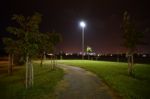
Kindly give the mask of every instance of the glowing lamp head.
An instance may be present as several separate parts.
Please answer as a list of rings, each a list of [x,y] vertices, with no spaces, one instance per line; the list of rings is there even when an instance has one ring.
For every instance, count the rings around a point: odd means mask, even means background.
[[[80,25],[82,28],[86,27],[86,26],[85,22],[81,21],[80,24]]]

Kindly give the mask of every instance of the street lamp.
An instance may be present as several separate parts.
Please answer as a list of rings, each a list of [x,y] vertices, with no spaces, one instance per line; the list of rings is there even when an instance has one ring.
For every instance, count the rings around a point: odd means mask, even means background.
[[[84,60],[84,29],[86,26],[86,24],[83,20],[82,22],[81,20],[80,25],[82,29],[82,60]]]

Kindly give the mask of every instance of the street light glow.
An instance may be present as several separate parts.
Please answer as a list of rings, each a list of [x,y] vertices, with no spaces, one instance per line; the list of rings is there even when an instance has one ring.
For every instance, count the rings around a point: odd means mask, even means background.
[[[83,29],[86,25],[84,21],[81,21],[80,24],[80,25]]]

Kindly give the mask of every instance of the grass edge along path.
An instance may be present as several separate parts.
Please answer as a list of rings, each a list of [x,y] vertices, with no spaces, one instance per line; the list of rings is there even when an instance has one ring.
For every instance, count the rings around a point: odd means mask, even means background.
[[[61,63],[69,65],[81,67],[85,69],[95,73],[96,74],[102,79],[113,89],[117,91],[120,95],[121,97],[122,95],[124,99],[150,99],[149,93],[150,91],[150,84],[149,86],[150,80],[150,74],[149,76],[150,69],[150,65],[148,64],[135,64],[134,68],[135,78],[131,77],[128,76],[127,71],[127,63],[110,62],[102,61],[97,61],[79,60],[60,60],[59,63]]]
[[[20,66],[20,69],[19,69],[15,71],[14,72],[12,76],[8,76],[7,73],[5,74],[0,75],[0,96],[4,99],[55,99],[55,95],[54,91],[57,84],[60,80],[62,80],[64,73],[62,69],[58,68],[57,68],[54,70],[50,70],[50,62],[43,65],[43,67],[40,67],[39,62],[37,61],[33,63],[34,69],[34,84],[32,88],[26,89],[25,86],[25,66]]]

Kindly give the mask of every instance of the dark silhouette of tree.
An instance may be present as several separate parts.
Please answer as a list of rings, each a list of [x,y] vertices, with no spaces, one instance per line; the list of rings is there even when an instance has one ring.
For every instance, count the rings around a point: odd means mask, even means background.
[[[123,23],[122,27],[123,33],[124,44],[123,44],[127,49],[128,66],[128,73],[131,77],[133,74],[133,69],[134,61],[134,57],[133,57],[136,50],[138,44],[140,44],[140,41],[143,36],[143,33],[142,32],[138,32],[136,29],[135,25],[131,19],[131,18],[128,12],[126,10],[123,15]]]
[[[20,53],[25,56],[26,68],[26,88],[27,88],[33,85],[33,71],[32,58],[37,54],[39,47],[39,25],[41,21],[41,15],[39,13],[35,13],[34,15],[26,17],[21,15],[13,15],[12,20],[16,21],[16,22],[18,25],[18,27],[12,27],[12,26],[7,28],[8,31],[16,36],[16,40],[17,44],[16,45],[19,52]]]
[[[40,38],[39,36],[40,40],[39,45],[40,45],[39,50],[41,62],[41,67],[43,64],[43,60],[46,59],[46,54],[49,53],[53,53],[52,57],[51,55],[51,60],[52,64],[51,69],[55,69],[54,68],[56,64],[56,60],[55,62],[56,57],[55,54],[56,46],[62,39],[60,34],[58,33],[53,32],[51,33],[44,33],[40,34]]]
[[[8,74],[11,75],[13,71],[14,59],[14,54],[15,54],[17,49],[16,44],[16,42],[11,38],[6,37],[8,38],[3,38],[3,42],[5,45],[5,50],[8,54]]]
[[[41,33],[39,39],[40,37],[39,47],[39,51],[41,62],[41,67],[43,64],[43,60],[46,59],[46,53],[48,53],[52,51],[53,46],[50,40],[49,41],[50,37],[49,38],[48,34]]]
[[[51,32],[53,33],[48,33],[49,37],[49,41],[51,42],[53,49],[52,47],[52,52],[53,54],[51,60],[52,65],[52,69],[54,69],[56,65],[56,58],[57,60],[56,51],[56,45],[63,40],[62,39],[62,38],[60,34],[55,32]]]

